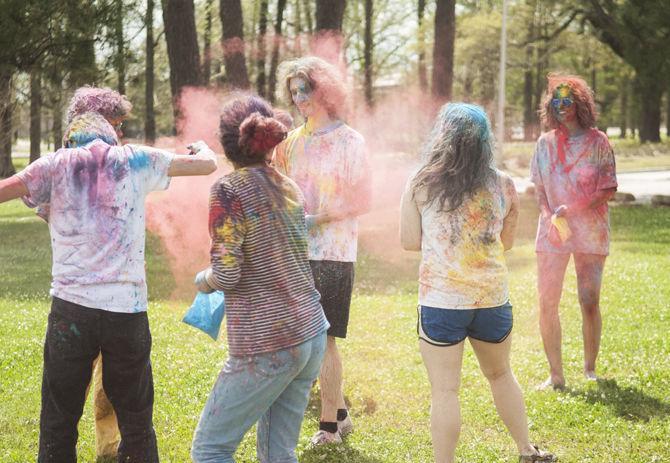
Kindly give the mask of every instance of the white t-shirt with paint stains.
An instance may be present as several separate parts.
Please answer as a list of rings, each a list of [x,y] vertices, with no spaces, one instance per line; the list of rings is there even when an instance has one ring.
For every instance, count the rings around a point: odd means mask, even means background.
[[[419,305],[448,309],[473,309],[498,307],[509,300],[508,272],[504,256],[504,248],[500,237],[504,219],[509,212],[516,194],[513,181],[507,174],[497,170],[488,185],[468,198],[454,211],[447,212],[440,210],[439,201],[428,202],[424,187],[413,191],[413,175],[408,181],[403,200],[415,202],[421,221],[421,261],[419,275]]]
[[[50,203],[49,225],[53,255],[51,295],[82,306],[116,312],[127,313],[147,311],[147,291],[145,271],[145,197],[150,191],[166,189],[169,184],[168,169],[174,155],[158,149],[133,145],[111,146],[100,140],[96,140],[83,147],[60,150],[39,159],[17,175],[28,188],[32,203]]]
[[[359,184],[369,184],[371,177],[370,168],[367,161],[365,142],[363,136],[347,125],[341,122],[318,133],[309,134],[305,125],[293,130],[284,142],[277,146],[273,159],[273,164],[276,169],[296,182],[300,188],[306,200],[305,210],[309,216],[325,211],[347,208],[348,202],[360,200],[356,195],[361,194],[369,194],[369,188],[355,189]],[[353,217],[321,224],[309,228],[308,255],[310,260],[325,260],[347,262],[355,262],[357,257],[358,218]]]

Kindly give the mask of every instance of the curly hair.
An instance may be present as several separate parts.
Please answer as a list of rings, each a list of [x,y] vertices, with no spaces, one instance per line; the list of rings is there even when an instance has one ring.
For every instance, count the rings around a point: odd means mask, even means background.
[[[570,89],[572,94],[572,98],[576,107],[576,116],[579,126],[584,129],[590,128],[595,126],[598,115],[594,99],[593,91],[589,87],[583,78],[575,75],[571,75],[556,73],[550,73],[547,77],[547,89],[539,108],[540,115],[542,123],[551,129],[557,129],[562,125],[556,118],[551,104],[555,90],[561,85],[567,85]]]
[[[109,120],[127,117],[132,109],[132,105],[128,99],[123,95],[109,88],[103,88],[88,86],[77,88],[72,98],[67,113],[67,121],[68,125],[76,116],[89,112],[94,112],[102,115],[105,119]]]
[[[489,121],[484,109],[476,105],[464,103],[448,103],[442,107],[423,151],[425,163],[416,174],[412,186],[414,192],[419,187],[426,188],[429,204],[438,201],[440,211],[450,212],[460,207],[465,199],[487,184],[494,172],[493,161],[493,139]]]
[[[89,112],[81,114],[75,115],[66,128],[62,142],[64,148],[74,148],[83,146],[97,139],[99,139],[110,145],[118,145],[118,139],[115,131],[105,117],[98,113],[94,112]]]
[[[263,161],[268,153],[287,136],[287,129],[280,121],[275,118],[273,110],[269,103],[257,96],[251,96],[237,95],[225,104],[221,112],[219,128],[219,135],[226,157],[232,162],[240,166],[245,166]]]
[[[293,104],[290,88],[290,80],[294,78],[302,78],[308,82],[313,90],[316,101],[325,108],[330,117],[343,118],[346,106],[346,90],[341,73],[331,64],[320,58],[312,56],[308,56],[282,62],[278,69],[278,80],[280,84],[277,89],[277,96],[288,104]]]

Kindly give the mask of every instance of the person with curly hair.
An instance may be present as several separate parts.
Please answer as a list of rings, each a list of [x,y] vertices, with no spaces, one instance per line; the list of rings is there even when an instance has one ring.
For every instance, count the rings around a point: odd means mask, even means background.
[[[364,138],[343,121],[345,109],[346,93],[341,74],[331,65],[318,57],[305,57],[281,63],[279,68],[278,93],[287,103],[293,104],[305,119],[305,123],[289,133],[288,138],[275,148],[273,163],[276,169],[296,181],[306,198],[307,225],[309,232],[309,260],[326,316],[331,326],[328,332],[328,345],[319,379],[321,394],[321,411],[319,429],[312,439],[312,444],[337,443],[354,428],[343,395],[343,366],[335,339],[346,338],[357,253],[358,217],[370,210],[371,178]]]
[[[72,148],[85,145],[91,136],[98,136],[104,132],[91,114],[97,114],[103,117],[112,127],[114,136],[106,135],[108,144],[117,144],[123,135],[122,126],[124,122],[129,116],[132,109],[132,104],[125,96],[112,89],[89,86],[77,88],[70,101],[66,116],[68,127],[62,138],[62,146],[66,148]],[[98,458],[113,458],[117,456],[120,439],[117,418],[113,407],[106,395],[102,382],[102,357],[100,354],[94,362],[93,383],[96,454]],[[43,219],[48,222],[50,206],[48,202],[36,206],[36,214]],[[34,207],[29,197],[24,197],[24,202],[30,207]]]
[[[177,154],[150,147],[118,143],[117,132],[101,114],[89,112],[74,117],[66,129],[65,147],[40,158],[15,175],[0,182],[0,203],[16,198],[27,196],[33,204],[51,204],[48,219],[53,261],[51,290],[52,302],[45,336],[38,459],[42,463],[75,463],[77,459],[78,424],[82,415],[95,359],[103,355],[102,383],[117,416],[121,437],[118,448],[118,461],[129,463],[158,463],[158,450],[153,421],[154,388],[151,361],[151,335],[147,314],[148,307],[145,262],[145,198],[152,191],[165,190],[174,176],[206,175],[216,170],[216,157],[203,141],[191,145],[193,155]]]
[[[469,339],[483,372],[489,383],[498,413],[515,441],[522,462],[555,462],[554,455],[540,450],[529,442],[527,417],[521,389],[510,367],[511,334],[513,322],[512,306],[509,300],[508,273],[503,252],[512,247],[519,213],[519,201],[512,179],[493,165],[493,140],[487,115],[480,106],[462,103],[449,103],[441,109],[424,149],[424,161],[417,173],[410,177],[401,200],[400,238],[403,249],[420,252],[418,323],[419,348],[431,383],[431,430],[435,463],[453,463],[461,426],[460,407],[458,398],[465,338]]]
[[[531,179],[535,186],[536,197],[540,212],[536,241],[540,330],[550,369],[550,377],[538,387],[560,389],[565,387],[561,350],[561,327],[558,309],[567,265],[572,254],[577,278],[578,296],[581,309],[585,378],[596,380],[596,361],[599,351],[602,327],[602,321],[599,301],[605,259],[609,252],[609,224],[608,201],[617,190],[616,171],[614,153],[606,135],[595,127],[597,115],[593,93],[584,80],[576,75],[549,74],[547,89],[540,108],[542,121],[550,130],[542,135],[537,142],[531,164]]]
[[[273,148],[286,137],[287,129],[278,119],[268,103],[256,96],[238,96],[224,106],[220,120],[220,140],[226,156],[234,166],[234,171],[218,180],[211,188],[209,222],[211,239],[211,266],[197,275],[195,282],[199,290],[206,293],[221,289],[225,294],[229,355],[204,407],[194,436],[191,455],[196,463],[233,463],[235,452],[247,431],[257,422],[257,456],[261,463],[281,462],[297,463],[295,451],[311,387],[319,372],[326,345],[327,322],[320,304],[309,264],[303,195],[295,183],[267,164]]]

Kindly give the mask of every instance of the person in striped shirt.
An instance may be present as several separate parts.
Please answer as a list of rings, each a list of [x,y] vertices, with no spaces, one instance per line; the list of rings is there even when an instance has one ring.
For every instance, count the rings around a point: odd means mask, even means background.
[[[326,331],[329,326],[321,306],[308,261],[304,201],[301,191],[294,182],[268,165],[267,159],[273,148],[286,137],[287,128],[276,119],[270,105],[258,96],[238,96],[224,106],[220,122],[220,139],[226,156],[236,169],[217,181],[211,188],[209,226],[211,238],[211,266],[197,275],[196,286],[201,292],[224,290],[226,299],[227,327],[229,355],[206,403],[195,433],[191,455],[196,463],[216,462],[223,463],[234,462],[233,456],[245,433],[257,422],[257,455],[261,462],[297,462],[295,450],[311,387],[319,372],[326,346]]]

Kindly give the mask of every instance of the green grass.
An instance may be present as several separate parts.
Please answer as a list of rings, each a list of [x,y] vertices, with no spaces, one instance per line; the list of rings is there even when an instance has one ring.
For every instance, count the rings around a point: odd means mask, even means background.
[[[531,230],[524,230],[517,246],[507,255],[511,271],[511,297],[516,309],[512,365],[525,395],[533,441],[557,453],[563,462],[661,462],[670,460],[670,283],[670,210],[645,207],[620,207],[612,209],[613,244],[607,264],[602,295],[604,326],[599,371],[607,380],[589,384],[581,378],[582,348],[574,272],[570,266],[561,308],[564,334],[564,359],[569,388],[563,393],[534,391],[534,387],[548,375],[537,325],[534,257]],[[372,236],[362,234],[362,254],[359,261],[349,338],[340,344],[345,364],[345,391],[357,429],[342,446],[308,449],[308,438],[317,428],[319,400],[314,392],[306,414],[298,450],[302,463],[425,463],[431,461],[429,422],[430,390],[417,347],[415,323],[417,255],[390,250],[391,255],[369,252]],[[42,347],[49,305],[50,253],[47,227],[17,200],[0,206],[0,437],[0,463],[22,463],[36,460],[40,402]],[[226,355],[225,342],[216,343],[179,321],[189,301],[166,299],[174,282],[159,241],[149,236],[147,253],[155,383],[155,422],[162,462],[188,462],[190,444],[200,411]],[[463,426],[458,452],[458,462],[516,462],[514,445],[495,412],[488,387],[469,347],[464,360],[461,396]],[[80,427],[79,456],[81,462],[94,462],[94,441],[91,403],[86,406]],[[254,433],[248,433],[237,455],[239,463],[255,462]],[[524,209],[524,223],[533,223],[532,211]]]

